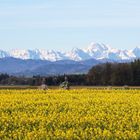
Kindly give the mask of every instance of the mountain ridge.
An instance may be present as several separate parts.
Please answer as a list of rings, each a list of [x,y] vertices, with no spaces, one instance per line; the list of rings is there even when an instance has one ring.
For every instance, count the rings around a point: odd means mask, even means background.
[[[83,49],[75,48],[68,52],[63,52],[51,50],[41,50],[37,49],[31,50],[22,50],[18,49],[10,51],[5,52],[7,51],[0,50],[0,73],[6,73],[11,75],[22,76],[26,76],[41,75],[45,76],[49,75],[53,75],[74,74],[84,74],[88,72],[92,67],[98,64],[100,64],[108,62],[116,63],[129,62],[134,60],[140,58],[140,47],[136,47],[132,50],[122,50],[116,49],[104,44],[98,43],[91,43],[87,48]]]
[[[9,51],[0,50],[0,58],[2,58],[11,57],[25,60],[29,59],[36,60],[46,60],[54,62],[54,61],[65,60],[84,61],[84,60],[93,59],[99,60],[106,59],[110,59],[116,61],[126,60],[130,60],[140,58],[140,47],[135,47],[134,49],[130,50],[122,50],[110,47],[109,45],[106,45],[102,43],[91,43],[89,46],[83,49],[77,48],[75,48],[68,52],[64,52],[51,50],[47,50],[43,49],[44,50],[38,49],[20,49],[16,49]]]
[[[0,73],[6,73],[11,75],[20,76],[24,76],[28,77],[35,75],[39,75],[43,76],[54,75],[73,74],[86,74],[92,67],[96,65],[101,64],[108,62],[114,63],[118,62],[122,63],[123,62],[131,62],[127,60],[115,61],[108,59],[97,60],[93,58],[91,59],[79,61],[69,60],[61,60],[52,62],[47,60],[35,60],[29,59],[25,60],[17,58],[10,57],[0,58]]]
[[[0,73],[6,73],[11,75],[22,76],[44,75],[42,76],[50,75],[55,75],[72,74],[80,74],[87,73],[90,68],[95,65],[100,63],[100,61],[94,60],[93,60],[89,63],[83,62],[85,61],[80,62],[71,60],[61,60],[53,62],[46,60],[30,60],[32,59],[24,60],[20,59],[11,57],[7,57],[5,58],[1,58],[0,61]]]

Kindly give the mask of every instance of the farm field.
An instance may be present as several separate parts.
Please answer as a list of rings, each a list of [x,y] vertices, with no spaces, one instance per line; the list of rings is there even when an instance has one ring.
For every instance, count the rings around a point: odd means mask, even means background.
[[[126,87],[124,86],[70,86],[70,89],[111,89],[109,88],[114,89],[123,89]],[[23,90],[28,89],[39,89],[39,86],[35,86],[23,85],[11,85],[13,86],[7,85],[0,85],[0,90],[7,89],[11,90],[10,89],[14,90],[12,89],[17,90],[22,90],[25,89]],[[57,86],[48,86],[49,89],[60,89],[59,85]],[[140,86],[128,86],[129,89],[140,89]]]
[[[87,139],[89,140],[94,139],[105,139],[109,140],[118,139],[130,139],[134,140],[136,139],[140,139],[140,90],[134,89],[128,90],[116,89],[107,90],[97,89],[75,89],[67,91],[65,90],[37,90],[33,89],[17,90],[8,90],[0,90],[0,140],[23,140],[21,139],[30,140],[60,139],[72,139],[76,140]]]

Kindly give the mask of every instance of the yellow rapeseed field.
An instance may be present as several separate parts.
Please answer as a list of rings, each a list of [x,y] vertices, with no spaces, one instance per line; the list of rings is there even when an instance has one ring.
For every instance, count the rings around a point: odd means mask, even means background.
[[[0,90],[0,140],[23,140],[21,139],[30,140],[51,140],[55,139],[74,140],[90,140],[95,139],[99,140],[106,139],[104,140],[125,139],[132,139],[130,140],[140,139],[140,90],[104,90],[82,89],[75,90],[50,90],[46,91],[40,90]]]

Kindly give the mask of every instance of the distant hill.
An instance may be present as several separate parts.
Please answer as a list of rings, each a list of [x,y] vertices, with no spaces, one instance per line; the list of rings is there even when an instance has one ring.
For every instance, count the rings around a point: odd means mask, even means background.
[[[0,61],[0,73],[7,73],[13,75],[22,75],[26,76],[41,75],[53,75],[70,74],[74,74],[87,73],[90,68],[94,65],[101,63],[102,62],[93,59],[88,61],[89,60],[83,61],[78,61],[80,62],[69,60],[62,60],[54,62],[49,61],[45,60],[25,60],[9,57],[7,58],[1,58]]]

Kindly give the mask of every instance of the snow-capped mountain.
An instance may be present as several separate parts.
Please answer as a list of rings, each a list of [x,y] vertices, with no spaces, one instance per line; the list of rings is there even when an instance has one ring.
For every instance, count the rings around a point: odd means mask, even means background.
[[[66,55],[68,59],[77,61],[86,60],[91,58],[91,56],[83,50],[81,49],[75,48],[70,51],[71,52],[66,53]]]
[[[29,50],[23,50],[17,49],[9,51],[5,52],[7,51],[0,50],[0,58],[10,57],[23,59],[24,60],[28,59],[37,60],[46,60],[51,61],[68,60],[81,61],[91,59],[101,60],[104,59],[108,59],[116,61],[125,60],[130,60],[138,58],[140,58],[140,47],[137,47],[132,50],[121,50],[113,48],[108,45],[107,45],[100,43],[91,43],[87,48],[83,49],[75,48],[68,52],[64,52],[51,50],[43,50],[39,49]]]
[[[2,50],[0,50],[0,58],[4,58],[9,56],[8,53]]]
[[[129,50],[121,50],[113,48],[112,48],[108,45],[96,43],[92,43],[86,50],[85,48],[85,52],[87,52],[92,58],[97,59],[104,59],[119,60],[127,60],[131,59],[136,58],[135,54],[131,52],[133,51]],[[140,55],[139,56],[140,58]]]
[[[47,60],[52,61],[63,60],[64,58],[64,57],[63,53],[52,50],[42,50],[37,49],[33,50],[13,50],[8,53],[10,57],[18,58],[23,59],[27,59],[40,60],[38,59],[43,60]]]
[[[39,51],[37,50],[22,50],[16,49],[18,50],[12,50],[9,52],[9,56],[11,57],[23,59],[40,59]]]
[[[132,55],[133,53],[135,57],[137,57],[135,58],[140,57],[140,47],[137,47],[135,48],[131,51]]]
[[[103,44],[95,43],[91,43],[91,44],[87,49],[86,47],[85,52],[91,56],[91,57],[99,59],[103,57],[105,57],[105,52],[106,52],[111,48],[108,46]]]

